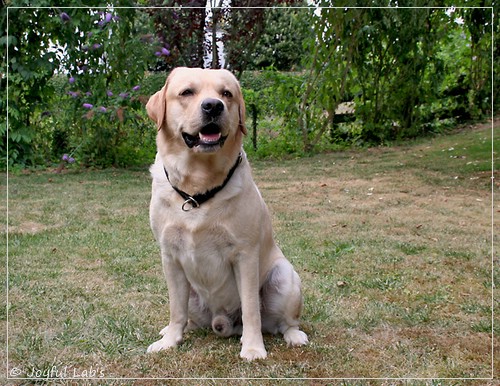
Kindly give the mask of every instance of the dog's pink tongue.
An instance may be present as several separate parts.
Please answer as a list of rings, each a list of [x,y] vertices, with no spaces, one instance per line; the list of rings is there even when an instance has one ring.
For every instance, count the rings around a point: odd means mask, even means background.
[[[217,142],[221,137],[221,133],[205,134],[200,133],[200,139],[205,142]]]

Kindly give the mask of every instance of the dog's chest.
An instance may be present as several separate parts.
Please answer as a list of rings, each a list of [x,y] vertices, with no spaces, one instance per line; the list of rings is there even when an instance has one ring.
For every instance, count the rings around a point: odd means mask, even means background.
[[[164,233],[166,245],[170,253],[170,257],[181,265],[188,280],[195,291],[206,300],[218,299],[222,302],[227,302],[229,298],[234,300],[237,289],[232,263],[238,252],[235,238],[224,227],[214,225],[198,229],[191,229],[181,226],[169,226]]]

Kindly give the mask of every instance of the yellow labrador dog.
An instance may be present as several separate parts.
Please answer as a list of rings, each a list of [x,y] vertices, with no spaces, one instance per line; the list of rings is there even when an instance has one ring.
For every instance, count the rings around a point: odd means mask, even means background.
[[[163,337],[149,346],[148,352],[156,352],[181,344],[183,332],[209,326],[219,336],[242,335],[241,357],[250,360],[267,357],[261,332],[282,333],[288,345],[299,346],[308,343],[307,335],[299,329],[299,318],[302,306],[301,284],[299,277],[274,241],[268,210],[252,178],[250,167],[242,147],[242,138],[245,133],[245,107],[239,83],[229,71],[188,68],[177,68],[171,72],[163,88],[152,96],[147,104],[148,115],[157,123],[157,159],[150,169],[153,178],[150,217],[152,230],[160,246],[163,268],[169,292],[170,322],[160,333]]]

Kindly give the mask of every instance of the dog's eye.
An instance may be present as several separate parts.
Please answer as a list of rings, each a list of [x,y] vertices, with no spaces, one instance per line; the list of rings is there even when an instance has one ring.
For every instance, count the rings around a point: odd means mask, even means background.
[[[187,89],[183,91],[179,94],[182,96],[190,96],[194,94],[194,91],[191,89]]]
[[[226,90],[222,92],[222,96],[224,97],[231,98],[233,96],[231,92],[227,90]]]

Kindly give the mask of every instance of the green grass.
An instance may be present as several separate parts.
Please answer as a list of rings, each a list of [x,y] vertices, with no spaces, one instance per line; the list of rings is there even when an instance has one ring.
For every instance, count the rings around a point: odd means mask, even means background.
[[[150,181],[147,170],[70,171],[60,175],[43,172],[9,175],[9,326],[9,369],[18,368],[22,377],[37,369],[41,375],[55,369],[68,375],[126,378],[437,378],[489,378],[491,367],[491,125],[482,125],[453,134],[394,147],[341,152],[291,160],[253,162],[254,176],[271,211],[277,241],[302,278],[305,301],[303,327],[310,337],[310,346],[288,349],[281,337],[265,336],[268,359],[249,363],[239,360],[239,338],[220,339],[207,330],[188,333],[179,349],[152,355],[144,352],[167,322],[168,297],[159,259],[159,251],[148,225]],[[0,310],[1,323],[6,324],[6,310]],[[102,384],[122,384],[109,379]],[[364,384],[352,379],[344,384]],[[496,134],[495,149],[500,148]]]

